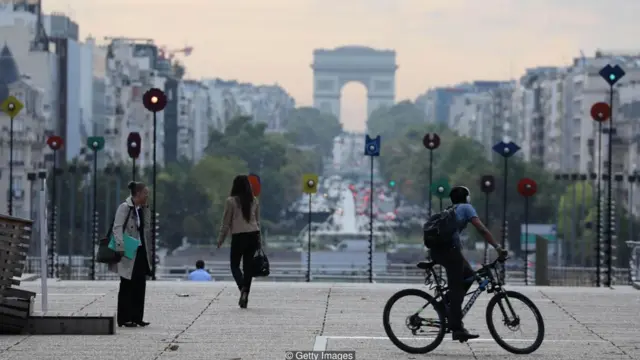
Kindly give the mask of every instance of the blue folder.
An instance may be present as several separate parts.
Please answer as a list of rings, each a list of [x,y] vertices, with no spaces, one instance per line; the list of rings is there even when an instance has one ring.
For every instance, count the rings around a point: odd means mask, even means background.
[[[124,250],[124,256],[130,259],[134,259],[138,248],[141,244],[140,240],[130,236],[123,232]],[[116,251],[116,245],[115,238],[112,234],[108,247],[112,250]]]

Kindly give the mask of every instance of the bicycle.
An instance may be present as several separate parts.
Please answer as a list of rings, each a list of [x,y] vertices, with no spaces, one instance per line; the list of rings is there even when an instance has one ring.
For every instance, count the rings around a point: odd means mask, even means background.
[[[447,326],[446,313],[448,308],[446,300],[448,288],[443,280],[434,270],[435,262],[418,262],[417,267],[426,271],[425,283],[430,289],[435,289],[435,297],[422,290],[413,288],[401,290],[392,296],[386,303],[383,314],[383,323],[385,331],[390,340],[400,349],[410,354],[425,354],[436,349],[444,339],[445,334],[451,332]],[[462,310],[463,319],[477,299],[484,291],[494,294],[487,305],[486,314],[486,320],[489,331],[496,343],[504,349],[514,354],[530,354],[537,350],[542,344],[544,337],[544,323],[541,313],[533,302],[523,294],[513,291],[505,290],[497,267],[498,263],[504,263],[505,259],[497,259],[491,263],[483,265],[468,281],[476,281],[479,285],[476,289],[467,293],[470,298]],[[414,336],[419,336],[424,332],[423,327],[438,329],[431,343],[421,347],[415,347],[404,344],[392,331],[389,321],[390,312],[393,305],[400,299],[409,296],[418,296],[427,302],[417,311],[406,318],[405,324]],[[512,331],[520,329],[520,318],[513,309],[512,302],[517,299],[522,302],[532,311],[537,323],[538,330],[536,338],[532,345],[524,348],[517,348],[509,344],[501,338],[496,330],[492,315],[497,304],[502,314],[503,323]],[[423,318],[419,315],[431,304],[437,313],[437,318]]]

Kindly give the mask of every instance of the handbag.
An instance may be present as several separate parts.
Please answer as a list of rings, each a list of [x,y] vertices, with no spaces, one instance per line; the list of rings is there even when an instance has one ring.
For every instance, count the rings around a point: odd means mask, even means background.
[[[269,276],[270,272],[270,268],[268,259],[261,246],[256,252],[253,259],[253,277],[265,277]]]
[[[115,216],[108,230],[107,235],[99,240],[98,249],[96,256],[96,262],[100,263],[109,264],[116,264],[120,262],[122,257],[118,252],[110,248],[109,245],[111,241],[112,233],[113,226],[115,221]],[[132,208],[130,207],[125,221],[123,225],[123,232],[127,225],[129,218],[131,214]]]

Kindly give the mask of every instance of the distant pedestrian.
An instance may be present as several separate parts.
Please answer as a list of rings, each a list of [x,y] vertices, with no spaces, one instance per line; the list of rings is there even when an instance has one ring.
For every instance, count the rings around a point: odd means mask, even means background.
[[[152,245],[151,230],[151,214],[148,204],[149,189],[142,182],[130,182],[128,186],[131,195],[117,208],[114,220],[112,232],[116,242],[116,250],[122,255],[119,263],[109,265],[110,270],[120,275],[120,283],[118,295],[117,314],[117,320],[118,326],[133,327],[150,325],[143,320],[144,314],[146,284],[147,276],[151,276],[151,249]],[[125,233],[128,237],[140,240],[140,244],[132,258],[125,257]]]
[[[188,280],[191,281],[211,281],[212,279],[211,275],[205,270],[205,265],[203,260],[197,260],[196,263],[196,270],[192,271],[188,276]]]
[[[260,245],[260,209],[258,199],[254,197],[248,177],[244,175],[238,175],[233,182],[231,192],[225,203],[224,211],[218,239],[218,249],[223,244],[227,235],[231,233],[232,239],[230,255],[230,265],[232,274],[241,293],[239,306],[246,309],[252,281],[252,264],[253,258]],[[243,263],[243,271],[240,270],[240,263],[241,259]]]

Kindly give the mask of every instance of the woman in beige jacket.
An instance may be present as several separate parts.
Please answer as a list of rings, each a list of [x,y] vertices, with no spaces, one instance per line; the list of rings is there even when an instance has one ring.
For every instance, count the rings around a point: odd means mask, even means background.
[[[117,310],[117,320],[118,326],[135,327],[139,326],[144,327],[150,323],[143,321],[146,284],[147,276],[151,276],[151,251],[152,247],[151,226],[151,215],[148,203],[149,189],[141,182],[130,182],[128,186],[131,194],[117,209],[113,225],[112,232],[116,242],[116,250],[123,256],[124,248],[123,233],[141,241],[133,260],[122,256],[120,263],[108,265],[110,270],[117,273],[121,278],[119,288]]]
[[[226,237],[230,233],[232,238],[231,242],[230,261],[231,272],[241,292],[239,303],[240,308],[247,308],[248,298],[252,281],[252,264],[253,258],[260,245],[260,209],[258,201],[253,195],[250,183],[246,175],[240,175],[234,179],[230,195],[226,201],[218,241],[218,249],[222,245]],[[243,271],[240,270],[240,263],[241,259],[243,263]]]

